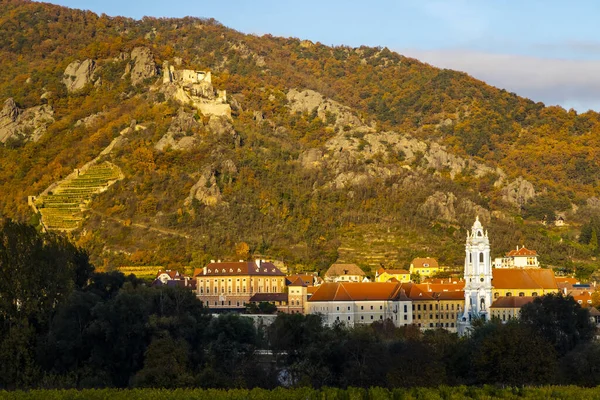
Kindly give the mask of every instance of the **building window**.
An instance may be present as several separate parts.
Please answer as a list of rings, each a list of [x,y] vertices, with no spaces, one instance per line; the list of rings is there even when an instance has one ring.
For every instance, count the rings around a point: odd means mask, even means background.
[[[380,320],[384,319],[382,318],[384,317],[380,315]]]
[[[519,292],[519,297],[524,297],[525,295],[525,293],[523,292]]]
[[[350,306],[349,307],[348,305],[347,310],[350,311]]]
[[[351,317],[349,315],[347,318],[349,322],[351,318]]]
[[[421,306],[420,303],[417,307],[419,311],[421,310]]]
[[[339,307],[340,306],[336,307],[337,311],[339,311]]]
[[[407,311],[407,306],[405,303],[404,308],[404,313],[408,312]]]
[[[512,293],[510,292],[506,292],[506,297],[508,297],[512,296]]]
[[[433,305],[431,304],[429,304],[429,310],[432,311],[433,309]]]
[[[407,316],[405,313],[404,318],[405,322],[407,320]]]
[[[482,263],[484,262],[484,255],[483,253],[479,253],[479,262]]]
[[[361,316],[361,320],[364,320],[364,316]]]
[[[374,318],[373,315],[370,316],[371,320],[375,319]]]
[[[363,308],[365,307],[361,306],[361,310],[365,309]]]
[[[532,295],[533,296],[535,297],[539,295],[538,294],[537,292],[533,292]]]

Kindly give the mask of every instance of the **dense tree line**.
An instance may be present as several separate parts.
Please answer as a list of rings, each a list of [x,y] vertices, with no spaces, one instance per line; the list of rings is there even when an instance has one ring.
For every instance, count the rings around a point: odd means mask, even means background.
[[[214,317],[207,313],[193,293],[184,288],[153,288],[134,278],[117,273],[95,273],[83,251],[58,236],[38,233],[34,228],[5,220],[0,232],[0,389],[138,387],[273,388],[280,385],[322,387],[402,387],[474,384],[540,385],[558,383],[595,386],[600,380],[600,373],[595,366],[600,360],[600,345],[592,340],[594,332],[587,310],[581,308],[573,299],[555,295],[544,296],[523,307],[521,320],[504,324],[499,321],[478,324],[468,338],[461,338],[444,330],[421,331],[413,326],[397,328],[389,321],[351,328],[342,325],[324,326],[319,315],[280,314],[270,326],[257,325],[244,316],[229,314]]]

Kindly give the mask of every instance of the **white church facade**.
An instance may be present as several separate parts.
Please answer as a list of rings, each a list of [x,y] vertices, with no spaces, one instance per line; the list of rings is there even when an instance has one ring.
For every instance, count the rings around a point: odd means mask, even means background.
[[[486,321],[490,320],[490,309],[492,302],[492,265],[490,251],[490,246],[488,232],[484,230],[478,216],[471,229],[467,234],[465,249],[464,276],[465,285],[464,290],[464,298],[465,300],[463,312],[458,314],[457,326],[459,335],[463,335],[467,333],[474,320],[479,319]]]

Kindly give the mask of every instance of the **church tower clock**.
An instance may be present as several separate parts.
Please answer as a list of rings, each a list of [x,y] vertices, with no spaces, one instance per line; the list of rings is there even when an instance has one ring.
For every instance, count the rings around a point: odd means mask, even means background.
[[[490,308],[492,300],[492,272],[489,240],[487,231],[484,230],[478,216],[471,229],[471,233],[467,232],[465,251],[464,276],[465,284],[464,292],[465,296],[465,303],[463,312],[458,314],[458,331],[460,335],[466,334],[474,319],[490,320]]]

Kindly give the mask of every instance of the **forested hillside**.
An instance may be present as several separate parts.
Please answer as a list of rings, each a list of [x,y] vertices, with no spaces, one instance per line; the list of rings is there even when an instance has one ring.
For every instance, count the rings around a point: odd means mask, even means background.
[[[199,18],[134,20],[20,0],[2,2],[0,25],[0,213],[18,220],[47,223],[28,203],[28,196],[36,196],[35,206],[61,209],[51,214],[70,221],[68,234],[90,251],[95,266],[110,268],[127,265],[199,266],[211,259],[239,259],[255,255],[280,260],[292,268],[322,269],[338,259],[358,263],[367,270],[380,265],[405,267],[414,256],[437,256],[444,265],[461,266],[464,231],[478,213],[490,231],[494,257],[520,243],[539,251],[543,262],[587,278],[597,266],[600,201],[600,115],[592,111],[582,114],[538,103],[490,86],[461,72],[438,69],[383,48],[330,47],[298,39],[241,34],[214,21]],[[123,179],[98,183],[78,170],[93,160],[113,167]],[[210,71],[213,79],[193,86],[194,94],[180,84],[186,71]],[[567,227],[553,227],[556,216],[564,217]],[[63,201],[51,189],[64,186]]]

